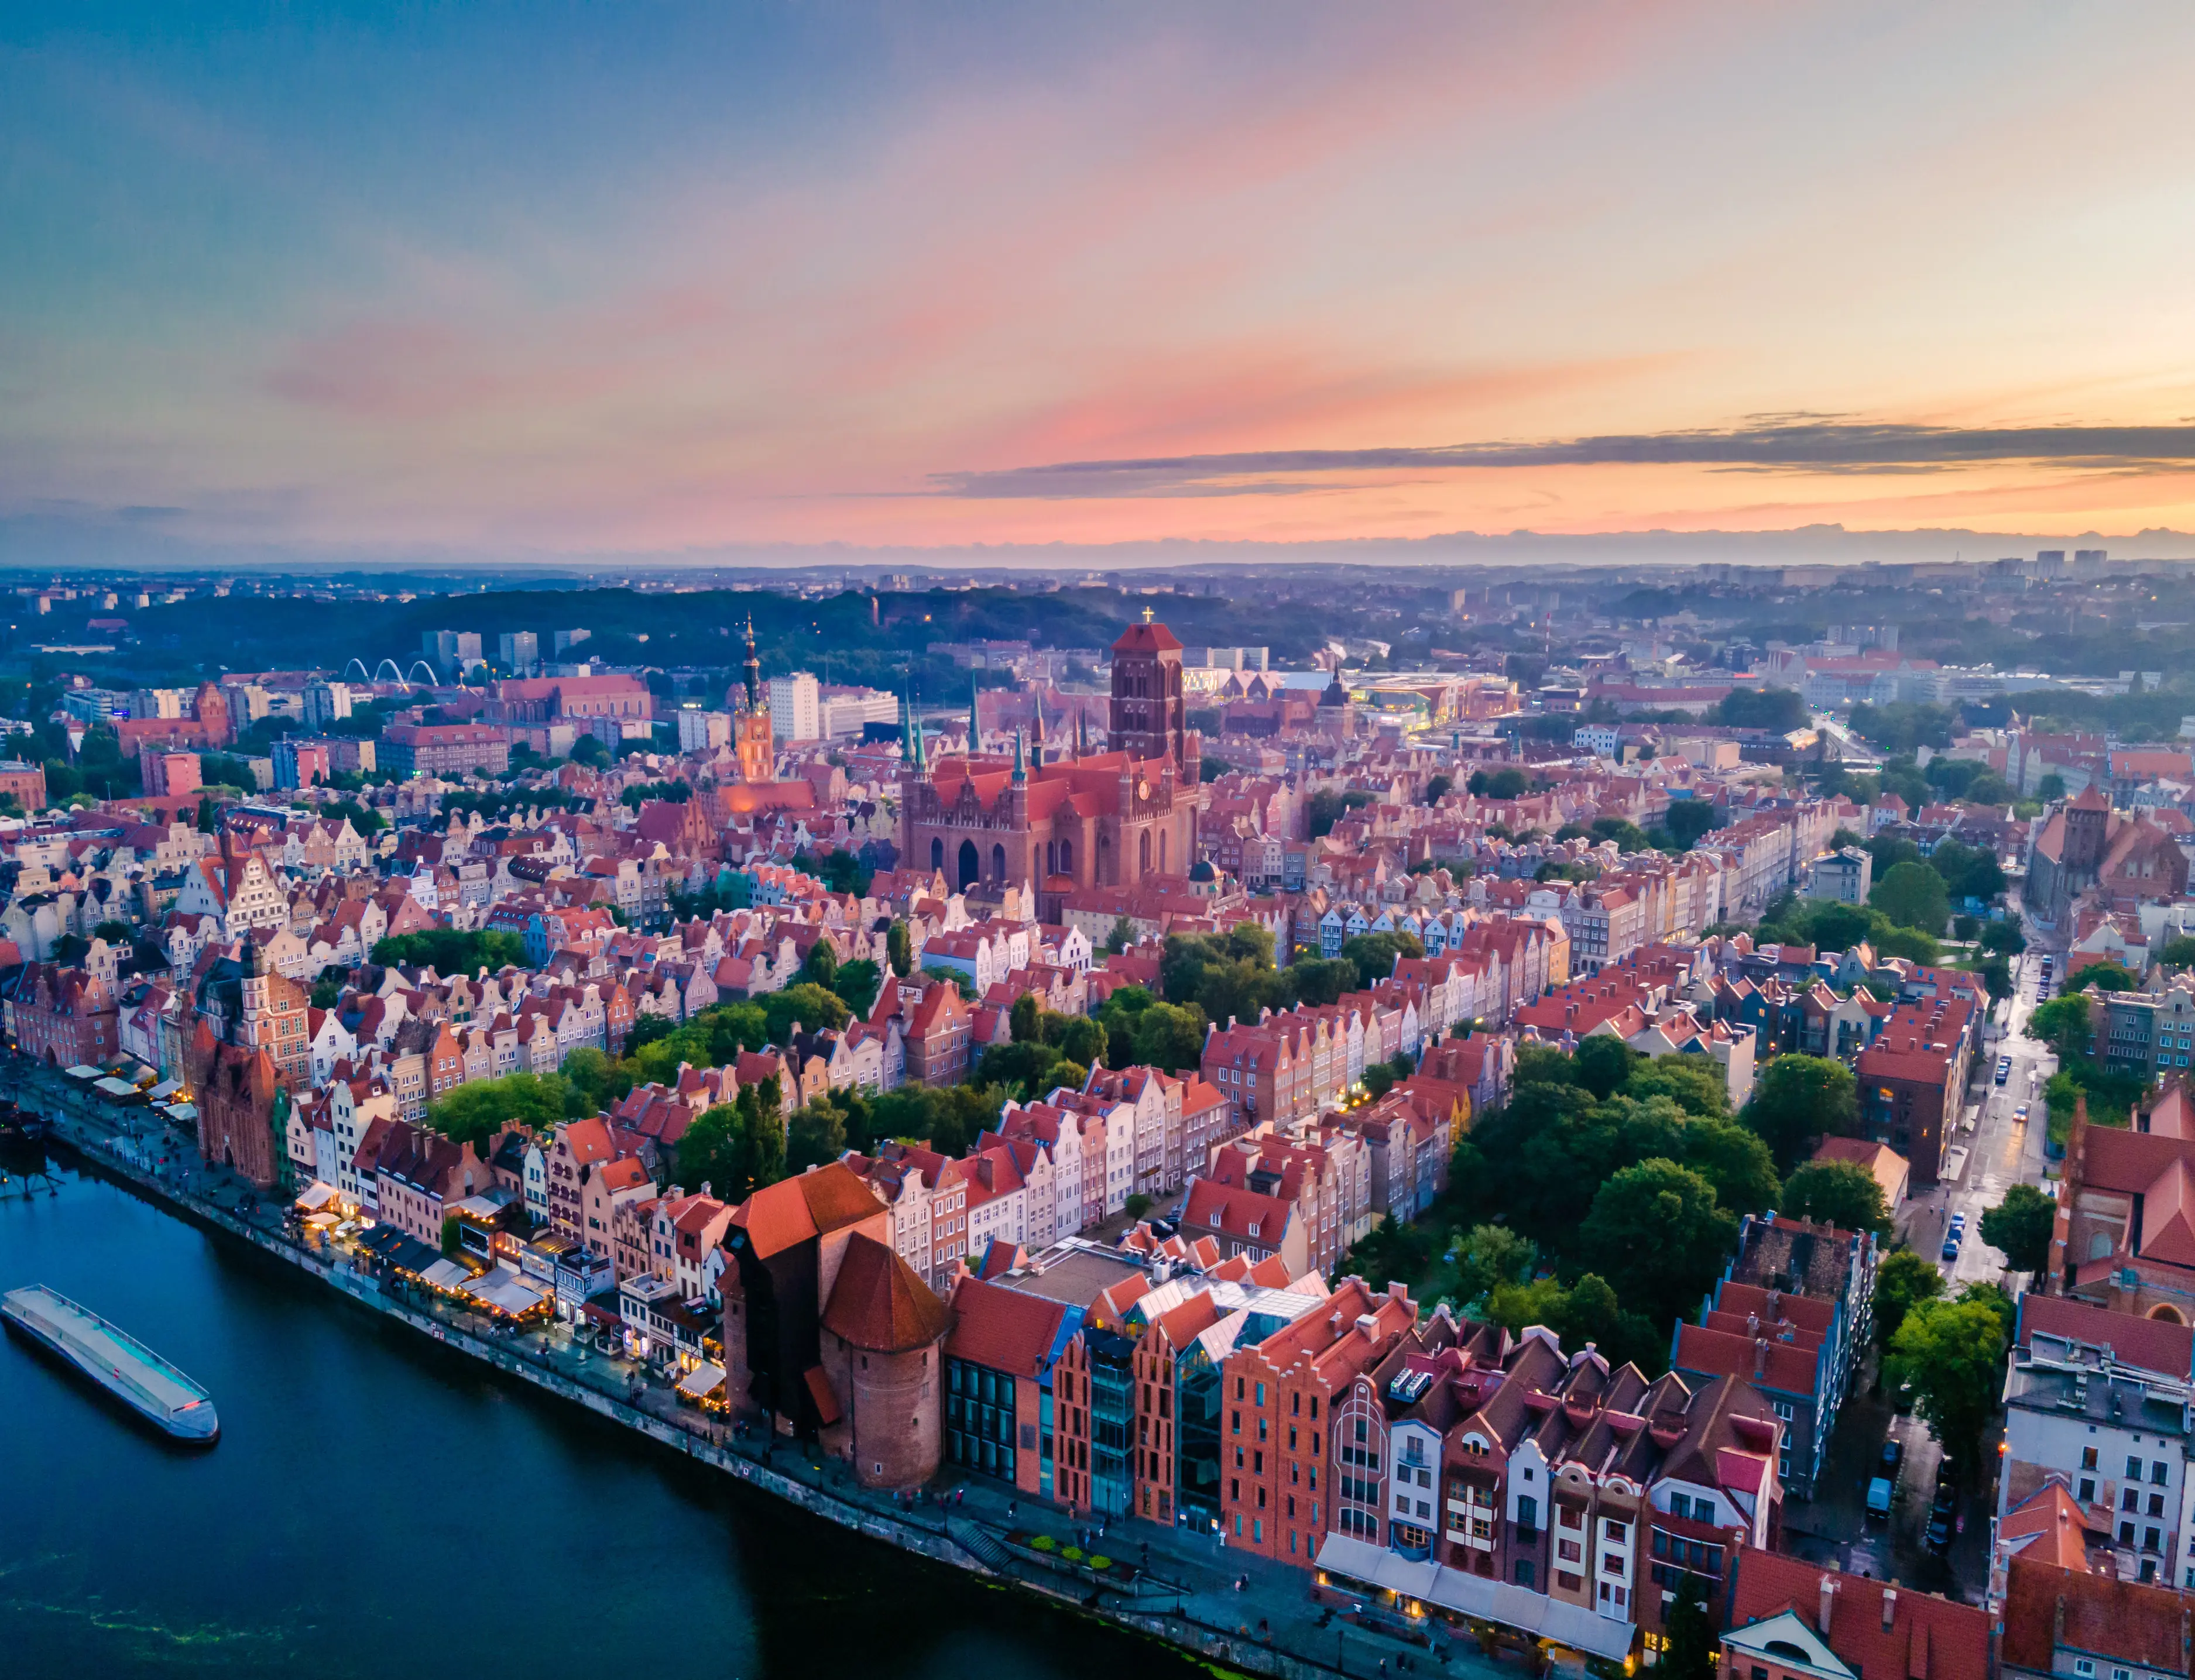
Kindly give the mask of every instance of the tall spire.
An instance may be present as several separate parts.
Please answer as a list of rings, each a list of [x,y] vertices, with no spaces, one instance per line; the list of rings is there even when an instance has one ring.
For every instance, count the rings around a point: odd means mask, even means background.
[[[979,751],[980,732],[977,703],[978,688],[975,679],[971,675],[971,707],[969,717],[968,753],[971,758]]]
[[[1026,781],[1026,771],[1023,733],[1017,725],[1015,732],[1013,762],[1011,778],[1012,783],[1020,784]]]
[[[761,704],[761,683],[759,661],[756,647],[754,628],[750,613],[746,622],[744,682],[747,705],[750,711],[758,710]]]
[[[1033,743],[1034,762],[1040,767],[1044,762],[1045,734],[1042,705],[1042,690],[1035,692],[1034,705],[1034,714]]]
[[[1078,705],[1075,721],[1075,751],[1078,757],[1088,757],[1090,751],[1086,711]]]

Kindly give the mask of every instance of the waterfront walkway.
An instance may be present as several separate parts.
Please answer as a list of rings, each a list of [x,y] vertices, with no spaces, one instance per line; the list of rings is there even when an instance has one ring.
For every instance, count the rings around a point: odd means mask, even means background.
[[[1530,1658],[1485,1656],[1475,1643],[1437,1631],[1430,1645],[1358,1625],[1311,1602],[1305,1573],[1228,1550],[1216,1537],[1121,1519],[1104,1528],[985,1479],[951,1470],[913,1496],[861,1487],[848,1468],[803,1443],[747,1435],[681,1400],[672,1384],[640,1363],[603,1354],[562,1326],[515,1331],[421,1288],[386,1285],[320,1235],[300,1229],[284,1201],[268,1202],[236,1174],[209,1165],[144,1110],[108,1103],[51,1070],[10,1055],[0,1072],[25,1108],[52,1121],[56,1136],[180,1209],[219,1224],[314,1273],[360,1303],[400,1316],[454,1347],[592,1407],[822,1515],[895,1545],[1005,1579],[1244,1669],[1288,1677],[1322,1671],[1363,1677],[1410,1671],[1516,1675],[1533,1670]],[[1083,1541],[1141,1572],[1134,1582],[1115,1586],[1057,1558],[1057,1551]],[[1053,1559],[1011,1544],[1013,1534],[1049,1534],[1057,1543]]]

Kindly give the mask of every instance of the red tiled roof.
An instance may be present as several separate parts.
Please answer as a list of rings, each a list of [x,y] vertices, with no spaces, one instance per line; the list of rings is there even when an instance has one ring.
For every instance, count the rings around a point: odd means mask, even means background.
[[[1990,1672],[1989,1616],[1979,1607],[1961,1604],[1881,1580],[1839,1572],[1783,1555],[1745,1548],[1737,1556],[1729,1624],[1735,1631],[1791,1610],[1855,1672],[1874,1680],[1974,1680]],[[1825,1576],[1834,1583],[1833,1606],[1827,1631],[1821,1627],[1822,1585]],[[2051,1667],[2046,1649],[2042,1671]]]
[[[871,1353],[899,1355],[935,1343],[946,1333],[950,1319],[945,1304],[888,1245],[858,1233],[850,1238],[821,1321],[823,1326],[856,1349]]]
[[[953,1326],[946,1348],[949,1356],[1018,1377],[1037,1378],[1056,1340],[1065,1306],[1037,1295],[1009,1289],[972,1278],[963,1280],[953,1292],[951,1304]]]

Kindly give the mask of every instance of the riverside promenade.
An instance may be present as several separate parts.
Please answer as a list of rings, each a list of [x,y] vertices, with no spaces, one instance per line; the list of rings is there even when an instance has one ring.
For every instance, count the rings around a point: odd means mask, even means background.
[[[1513,1675],[1532,1671],[1530,1659],[1487,1657],[1472,1641],[1413,1640],[1334,1614],[1311,1602],[1304,1573],[1228,1551],[1215,1539],[1124,1520],[1113,1525],[1101,1548],[1139,1568],[1133,1583],[1114,1583],[1009,1539],[1047,1533],[1062,1551],[1092,1524],[979,1478],[945,1475],[912,1498],[861,1487],[843,1466],[801,1443],[746,1436],[688,1406],[642,1365],[601,1354],[562,1328],[511,1330],[428,1292],[381,1279],[290,1221],[286,1205],[263,1204],[248,1183],[205,1162],[141,1110],[110,1104],[47,1069],[11,1055],[0,1071],[23,1107],[49,1120],[55,1139],[170,1211],[301,1269],[357,1306],[404,1325],[452,1349],[841,1527],[1048,1602],[1155,1637],[1213,1664],[1285,1680],[1420,1671]]]

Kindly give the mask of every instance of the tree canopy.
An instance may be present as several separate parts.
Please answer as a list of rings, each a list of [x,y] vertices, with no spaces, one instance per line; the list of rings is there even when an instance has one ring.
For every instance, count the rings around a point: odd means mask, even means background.
[[[522,938],[510,932],[435,928],[384,938],[376,942],[369,956],[372,962],[386,966],[430,966],[443,975],[475,973],[483,967],[493,971],[512,965],[525,966],[528,964]]]
[[[1852,1071],[1839,1061],[1787,1052],[1771,1060],[1760,1073],[1741,1118],[1766,1142],[1778,1165],[1788,1171],[1804,1159],[1823,1135],[1852,1135],[1858,1125],[1857,1085]]]
[[[1881,1186],[1872,1172],[1853,1161],[1814,1161],[1798,1166],[1785,1182],[1777,1205],[1778,1212],[1851,1231],[1870,1231],[1881,1237],[1890,1234],[1891,1221]]]
[[[2010,1187],[1999,1204],[1984,1212],[1979,1224],[1982,1240],[2005,1253],[2008,1269],[2036,1274],[2046,1269],[2057,1211],[2056,1200],[2034,1185],[2019,1182]]]
[[[1896,1381],[1912,1385],[1916,1410],[1956,1464],[1973,1465],[2001,1389],[2007,1332],[2001,1309],[1993,1302],[1965,1297],[1955,1301],[1922,1300],[1910,1307],[1890,1344],[1887,1373]]]
[[[1898,863],[1875,882],[1869,894],[1869,904],[1882,912],[1896,926],[1912,928],[1933,936],[1941,935],[1950,917],[1950,895],[1944,877],[1925,862],[1908,861]]]

